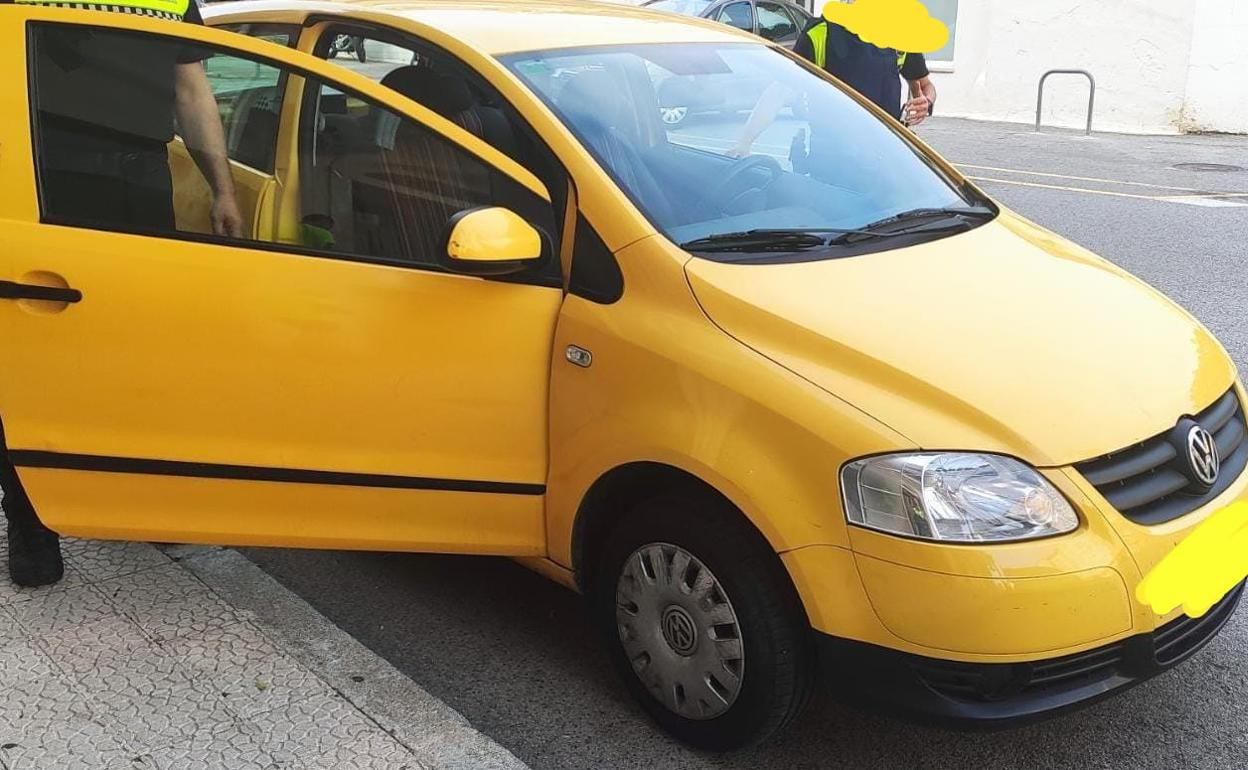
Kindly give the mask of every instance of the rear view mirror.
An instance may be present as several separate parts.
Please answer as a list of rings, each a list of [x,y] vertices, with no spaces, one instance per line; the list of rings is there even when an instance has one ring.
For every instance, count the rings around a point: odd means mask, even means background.
[[[446,267],[456,272],[474,275],[505,275],[523,270],[542,257],[542,237],[535,228],[514,212],[500,207],[482,207],[461,212],[452,217],[447,227],[446,256]]]

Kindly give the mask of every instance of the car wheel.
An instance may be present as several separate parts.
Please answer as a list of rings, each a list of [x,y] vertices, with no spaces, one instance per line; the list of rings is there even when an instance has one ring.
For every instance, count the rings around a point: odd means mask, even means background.
[[[694,497],[669,497],[642,504],[609,536],[596,575],[593,599],[598,622],[617,670],[648,714],[675,737],[698,748],[724,751],[758,743],[780,730],[801,712],[808,700],[815,672],[810,629],[796,593],[773,550],[732,509]]]
[[[660,108],[660,115],[663,123],[670,126],[677,126],[683,123],[689,115],[689,108],[684,106],[677,106],[675,107],[666,107]]]

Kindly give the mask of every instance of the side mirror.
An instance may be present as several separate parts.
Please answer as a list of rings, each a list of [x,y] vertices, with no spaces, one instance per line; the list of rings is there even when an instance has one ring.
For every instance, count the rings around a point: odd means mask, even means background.
[[[542,237],[536,229],[514,212],[500,207],[481,207],[460,212],[451,218],[447,228],[445,267],[455,272],[472,275],[495,276],[519,272],[542,258]]]

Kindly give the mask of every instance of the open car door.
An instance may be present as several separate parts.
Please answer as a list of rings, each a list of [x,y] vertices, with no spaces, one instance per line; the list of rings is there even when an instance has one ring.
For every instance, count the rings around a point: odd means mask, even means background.
[[[223,31],[120,13],[0,4],[0,68],[10,76],[0,123],[0,284],[36,287],[0,296],[0,415],[7,443],[4,449],[44,524],[66,535],[123,539],[532,555],[544,554],[547,405],[552,338],[562,300],[555,221],[546,190],[531,173],[448,121],[361,76],[297,51]],[[244,231],[240,238],[212,234],[212,197],[185,145],[175,136],[168,145],[176,223],[164,228],[136,227],[121,216],[103,221],[47,211],[53,179],[41,132],[57,117],[47,103],[54,67],[126,68],[107,53],[156,45],[196,51],[220,106]],[[458,274],[445,259],[447,226],[461,211],[504,206],[541,233],[542,259],[504,279]],[[106,104],[110,93],[101,85],[93,96]],[[49,47],[62,57],[50,66]],[[112,174],[106,164],[88,173]]]

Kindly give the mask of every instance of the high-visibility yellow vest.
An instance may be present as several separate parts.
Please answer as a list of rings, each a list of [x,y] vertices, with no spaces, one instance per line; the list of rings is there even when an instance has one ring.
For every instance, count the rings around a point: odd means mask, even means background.
[[[807,34],[813,45],[816,65],[821,68],[826,68],[826,52],[828,27],[826,20],[810,29]],[[899,72],[903,66],[908,54],[904,52],[897,52],[897,65]]]
[[[16,4],[35,5],[108,11],[150,16],[173,20],[183,20],[192,0],[123,0],[119,2],[99,3],[77,2],[63,2],[56,0],[11,0]]]

